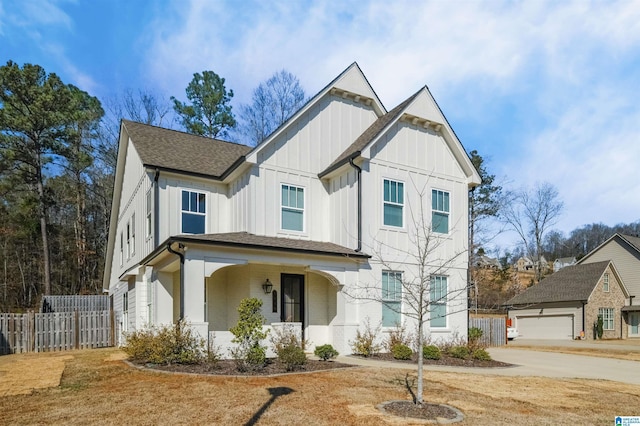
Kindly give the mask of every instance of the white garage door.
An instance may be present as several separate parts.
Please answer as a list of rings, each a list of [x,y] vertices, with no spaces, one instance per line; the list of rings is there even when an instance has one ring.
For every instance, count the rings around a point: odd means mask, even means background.
[[[516,326],[519,333],[519,339],[573,339],[573,315],[559,315],[555,316],[547,315],[543,316],[539,316],[517,317],[517,322]]]

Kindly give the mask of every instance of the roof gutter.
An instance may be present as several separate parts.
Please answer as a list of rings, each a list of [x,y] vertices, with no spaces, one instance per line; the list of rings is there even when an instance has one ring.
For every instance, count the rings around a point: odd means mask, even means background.
[[[362,248],[362,184],[361,180],[362,168],[358,166],[354,163],[353,158],[349,158],[349,164],[356,170],[357,176],[357,183],[358,187],[357,194],[357,248],[353,249],[357,252],[361,252]]]

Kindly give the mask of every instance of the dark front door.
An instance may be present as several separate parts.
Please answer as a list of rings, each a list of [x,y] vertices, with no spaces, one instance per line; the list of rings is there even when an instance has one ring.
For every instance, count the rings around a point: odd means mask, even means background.
[[[281,322],[298,322],[303,323],[303,330],[304,328],[304,275],[286,274],[282,274],[281,277]]]

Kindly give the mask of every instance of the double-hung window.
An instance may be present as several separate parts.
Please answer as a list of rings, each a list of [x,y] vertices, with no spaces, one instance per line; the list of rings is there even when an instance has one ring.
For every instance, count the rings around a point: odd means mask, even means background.
[[[182,190],[182,206],[181,211],[182,215],[182,233],[195,234],[205,234],[206,204],[206,194],[193,191]]]
[[[281,191],[281,228],[284,230],[289,230],[302,232],[304,229],[304,188],[286,184],[282,184]]]
[[[146,220],[145,225],[146,231],[145,229],[147,239],[151,237],[152,233],[152,195],[151,190],[148,190],[146,194]]]
[[[129,257],[132,257],[135,253],[135,212],[131,217],[131,243],[129,247],[130,248]]]
[[[603,279],[603,290],[604,292],[608,292],[610,291],[609,280],[609,274],[607,273],[605,273]]]
[[[404,183],[387,179],[384,179],[383,186],[384,209],[383,216],[383,224],[387,226],[403,227],[404,187],[403,189]]]
[[[120,232],[120,266],[123,266],[124,258],[124,241],[123,232]]]
[[[449,192],[437,190],[432,190],[432,232],[447,234],[449,231],[450,198]]]
[[[614,330],[614,309],[612,308],[599,308],[598,315],[602,317],[603,323],[603,330]]]
[[[125,291],[122,296],[122,331],[128,331],[128,327],[129,323],[128,318],[128,291]]]
[[[430,284],[430,323],[431,327],[446,327],[447,303],[447,291],[448,293],[447,277],[443,276],[432,276]]]
[[[400,324],[401,318],[402,288],[402,272],[383,271],[382,276],[382,327],[393,327]]]
[[[126,248],[127,258],[128,260],[131,256],[131,222],[127,222],[126,229]]]

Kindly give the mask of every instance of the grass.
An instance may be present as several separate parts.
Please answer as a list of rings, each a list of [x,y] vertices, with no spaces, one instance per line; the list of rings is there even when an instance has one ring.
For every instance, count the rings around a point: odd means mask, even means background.
[[[378,403],[393,399],[408,399],[409,395],[404,386],[405,380],[414,380],[412,370],[361,368],[267,378],[253,377],[209,377],[159,373],[134,369],[117,360],[119,351],[115,349],[64,352],[74,358],[66,360],[59,386],[35,390],[29,395],[13,395],[0,398],[0,424],[245,424],[384,425],[389,423],[374,408]],[[425,398],[428,402],[445,403],[461,409],[466,417],[464,424],[482,425],[511,424],[527,425],[542,424],[610,424],[616,415],[629,413],[629,407],[640,407],[640,386],[595,380],[508,377],[426,371],[425,378]],[[0,360],[0,365],[27,368],[29,364],[52,355],[12,355],[10,360]],[[601,398],[607,394],[606,403]]]
[[[519,344],[518,346],[513,346],[513,349],[521,349],[571,354],[597,357],[601,357],[635,361],[640,361],[640,351],[634,350],[615,349],[599,348],[582,348],[547,346],[540,346]]]

